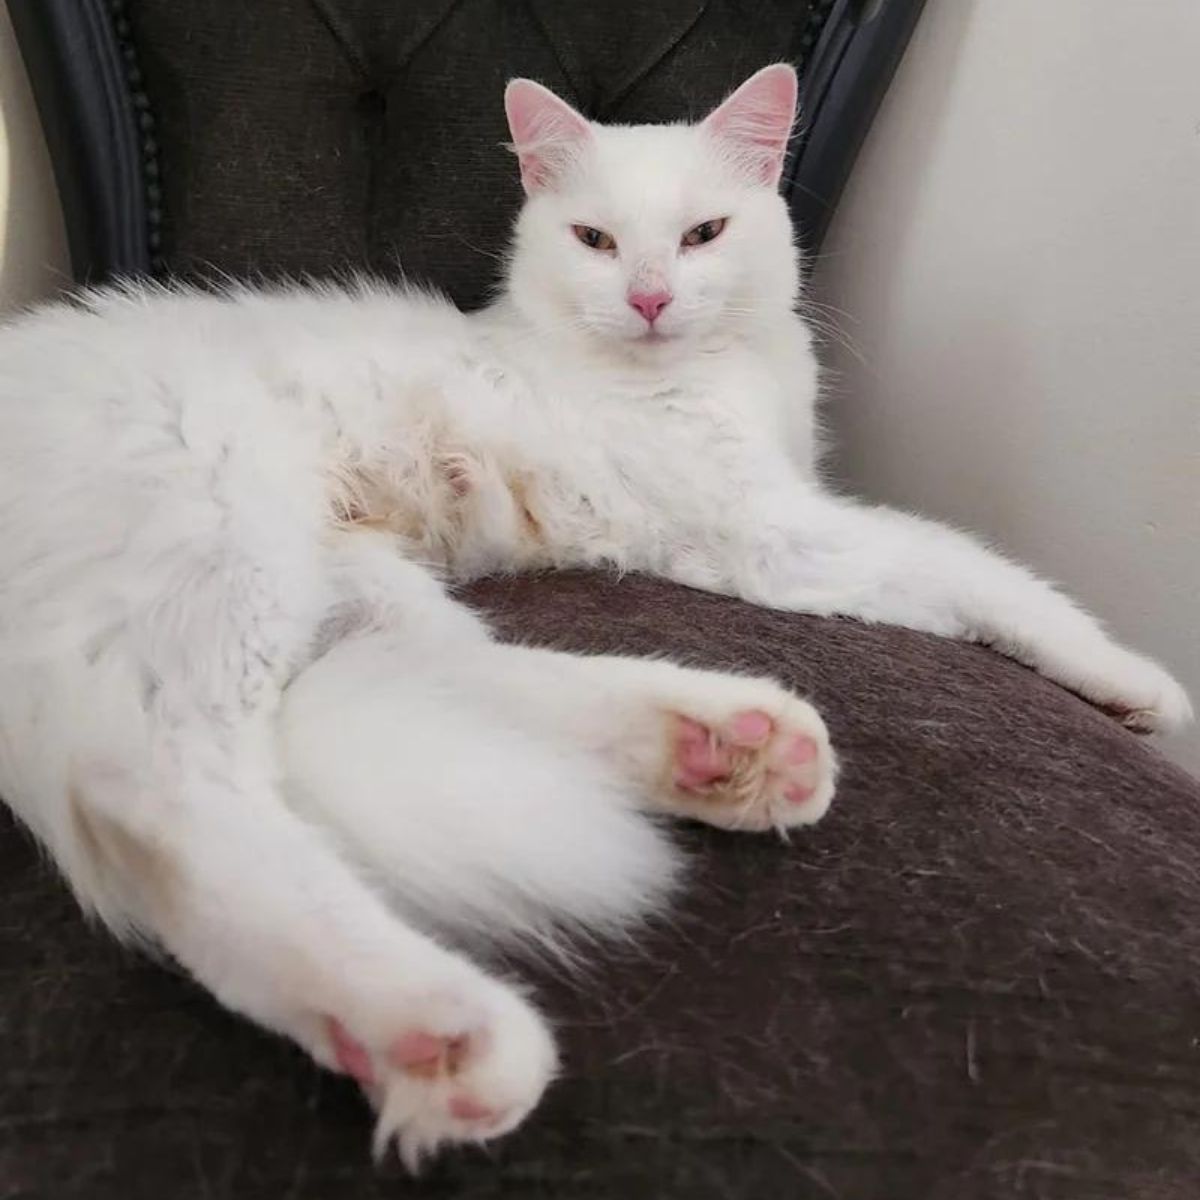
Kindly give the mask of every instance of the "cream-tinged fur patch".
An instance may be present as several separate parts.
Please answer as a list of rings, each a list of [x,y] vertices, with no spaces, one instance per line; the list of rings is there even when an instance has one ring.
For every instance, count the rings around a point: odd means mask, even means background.
[[[162,916],[177,906],[181,890],[182,869],[175,857],[162,846],[88,804],[81,786],[73,783],[68,790],[68,804],[79,847],[100,873],[112,876],[121,890],[131,891],[146,908]]]

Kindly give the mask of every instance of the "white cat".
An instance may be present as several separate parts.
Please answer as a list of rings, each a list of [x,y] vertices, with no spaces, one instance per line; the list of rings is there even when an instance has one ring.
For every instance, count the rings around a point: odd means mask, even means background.
[[[822,492],[814,473],[815,360],[796,303],[798,262],[778,181],[795,108],[795,74],[779,64],[759,72],[698,126],[595,127],[538,84],[516,80],[505,98],[527,200],[517,226],[507,290],[490,311],[468,318],[437,297],[376,286],[211,294],[143,287],[95,293],[12,322],[0,339],[0,792],[51,850],[81,902],[115,931],[158,941],[229,1007],[295,1040],[320,1063],[355,1076],[379,1107],[378,1147],[396,1138],[410,1163],[442,1141],[482,1140],[513,1128],[535,1104],[556,1068],[552,1035],[526,997],[434,938],[554,937],[560,927],[615,928],[662,902],[677,873],[669,844],[642,809],[755,831],[816,821],[833,795],[835,761],[818,714],[772,682],[686,670],[664,662],[579,657],[501,644],[435,580],[543,565],[605,564],[652,573],[775,607],[890,622],[993,645],[1148,730],[1187,718],[1187,697],[1158,666],[1115,645],[1093,620],[1048,586],[957,533],[899,513],[859,506]]]

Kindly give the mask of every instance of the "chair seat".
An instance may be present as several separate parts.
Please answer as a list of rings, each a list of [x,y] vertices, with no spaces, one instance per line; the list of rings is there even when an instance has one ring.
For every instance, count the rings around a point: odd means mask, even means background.
[[[368,1160],[369,1116],[353,1085],[317,1070],[295,1049],[233,1018],[177,972],[120,948],[88,928],[51,869],[7,816],[0,827],[0,1024],[7,1086],[0,1090],[0,1196],[65,1200],[368,1200],[375,1197],[757,1200],[844,1196],[853,1200],[977,1200],[993,1196],[1190,1198],[1200,1169],[1200,786],[1118,725],[1060,688],[987,650],[895,629],[776,613],[649,579],[570,573],[481,583],[465,593],[507,636],[575,650],[670,655],[689,664],[773,675],[814,699],[826,716],[844,765],[839,797],[823,824],[782,841],[681,827],[694,869],[674,915],[631,945],[598,949],[581,976],[522,966],[560,1030],[565,1072],[525,1127],[492,1149],[447,1154],[412,1183],[394,1163],[375,1169]]]

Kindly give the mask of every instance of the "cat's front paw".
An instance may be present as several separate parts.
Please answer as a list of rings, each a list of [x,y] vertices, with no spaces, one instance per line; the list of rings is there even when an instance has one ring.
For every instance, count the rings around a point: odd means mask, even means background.
[[[445,1143],[482,1143],[512,1130],[527,1116],[556,1072],[557,1055],[545,1020],[514,989],[481,976],[435,989],[403,1004],[391,1022],[368,1031],[330,1014],[324,1018],[325,1049],[319,1057],[357,1080],[378,1112],[374,1150],[380,1157],[394,1141],[407,1167],[415,1171],[423,1159]]]
[[[1194,713],[1188,696],[1180,684],[1153,660],[1113,646],[1083,690],[1085,695],[1113,715],[1130,729],[1146,733],[1164,733],[1179,729],[1193,719]]]
[[[1033,665],[1113,716],[1130,729],[1144,733],[1165,733],[1181,728],[1193,718],[1192,704],[1182,686],[1157,663],[1105,638],[1087,640],[1081,643],[1068,641],[1055,647],[1056,653],[1047,661],[1039,658]]]
[[[720,676],[701,677],[693,695],[675,704],[667,714],[667,775],[663,785],[671,810],[724,828],[749,830],[784,829],[817,821],[828,809],[835,789],[836,762],[824,723],[813,707],[770,681]]]

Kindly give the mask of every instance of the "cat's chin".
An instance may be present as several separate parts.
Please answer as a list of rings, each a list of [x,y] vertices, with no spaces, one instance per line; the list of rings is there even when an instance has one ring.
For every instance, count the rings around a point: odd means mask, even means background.
[[[684,335],[679,332],[663,331],[656,329],[649,329],[630,335],[624,339],[624,345],[640,352],[654,352],[661,348],[683,345],[685,340]]]
[[[674,330],[666,332],[656,330],[607,340],[607,353],[629,363],[659,370],[678,363],[705,350],[711,338],[692,330]]]

